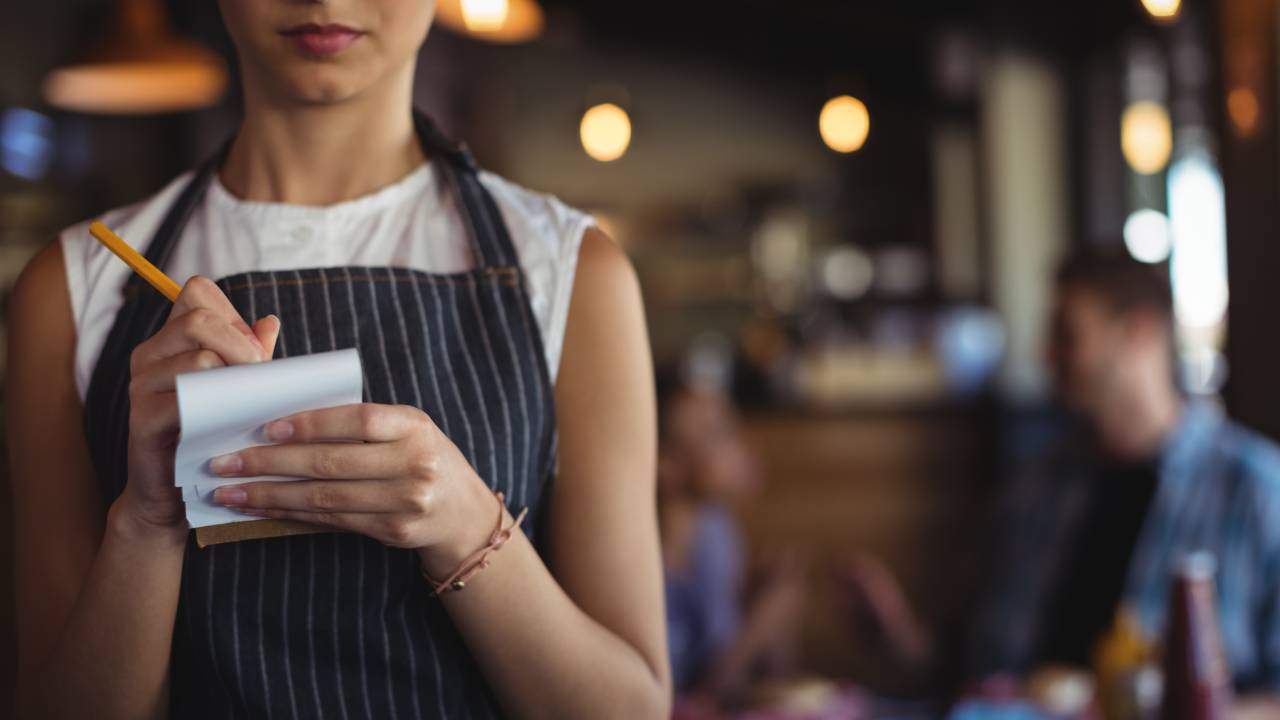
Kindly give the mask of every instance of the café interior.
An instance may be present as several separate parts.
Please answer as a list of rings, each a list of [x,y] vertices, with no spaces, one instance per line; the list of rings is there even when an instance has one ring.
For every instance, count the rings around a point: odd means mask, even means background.
[[[1096,651],[1085,664],[1026,666],[1000,684],[977,687],[965,668],[997,534],[1007,529],[1001,508],[1021,469],[1074,424],[1049,352],[1068,257],[1105,257],[1168,283],[1170,352],[1182,401],[1205,405],[1262,438],[1280,439],[1280,346],[1273,324],[1280,227],[1280,8],[1265,0],[956,0],[948,3],[857,0],[588,2],[584,0],[439,0],[436,22],[418,57],[413,100],[490,171],[588,212],[632,261],[642,289],[660,404],[660,444],[729,442],[736,476],[696,492],[657,482],[664,557],[678,577],[681,551],[695,554],[664,514],[713,505],[734,565],[733,627],[718,645],[688,636],[697,582],[667,592],[668,635],[675,673],[676,717],[1156,717],[1106,710],[1108,679],[1121,652]],[[240,109],[234,53],[215,4],[163,0],[67,0],[0,7],[0,285],[5,297],[30,257],[71,224],[146,197],[214,151],[235,128]],[[16,637],[11,542],[0,543],[0,698],[14,689]],[[752,631],[759,648],[731,680],[715,683],[716,654],[743,647]],[[1154,649],[1129,695],[1159,698],[1159,651]],[[1169,647],[1170,624],[1132,629],[1154,648]],[[0,484],[0,526],[11,535],[13,506],[8,482]],[[1045,715],[978,715],[1001,701]],[[698,428],[707,407],[719,430]],[[136,72],[109,72],[122,56]]]

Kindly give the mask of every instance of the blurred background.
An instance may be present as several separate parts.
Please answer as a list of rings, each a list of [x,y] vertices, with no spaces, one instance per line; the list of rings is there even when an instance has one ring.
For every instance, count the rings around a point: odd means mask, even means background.
[[[742,432],[764,468],[761,486],[732,505],[752,559],[786,549],[819,566],[861,551],[881,557],[921,616],[938,629],[961,625],[984,520],[1005,468],[1054,425],[1042,352],[1056,262],[1073,248],[1108,247],[1169,268],[1175,295],[1183,385],[1191,393],[1222,397],[1233,416],[1280,437],[1280,346],[1269,315],[1280,297],[1275,205],[1280,198],[1280,138],[1277,134],[1277,8],[1265,0],[955,0],[948,2],[845,0],[652,0],[645,2],[510,0],[495,21],[482,4],[441,1],[441,17],[420,56],[416,100],[454,136],[466,140],[486,168],[590,211],[630,254],[642,278],[656,362],[726,389],[743,409]],[[62,0],[0,7],[0,285],[7,288],[33,252],[74,221],[145,197],[213,150],[233,129],[238,115],[230,47],[213,2]],[[818,575],[808,588],[796,662],[807,671],[890,689],[902,682],[859,643],[834,589]],[[12,682],[11,592],[0,592],[0,683]],[[124,57],[143,68],[113,75],[94,64]]]

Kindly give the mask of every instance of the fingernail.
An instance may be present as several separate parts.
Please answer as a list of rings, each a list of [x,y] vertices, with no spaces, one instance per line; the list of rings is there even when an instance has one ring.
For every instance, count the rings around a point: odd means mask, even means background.
[[[213,496],[214,501],[220,505],[229,506],[241,505],[247,502],[248,496],[245,490],[235,487],[222,487],[215,490]]]
[[[268,439],[276,442],[288,440],[294,435],[294,426],[289,421],[279,420],[268,424],[265,429],[265,433]]]
[[[240,472],[243,468],[244,463],[241,457],[237,454],[229,454],[213,458],[210,462],[210,467],[213,472],[220,475],[231,475]]]

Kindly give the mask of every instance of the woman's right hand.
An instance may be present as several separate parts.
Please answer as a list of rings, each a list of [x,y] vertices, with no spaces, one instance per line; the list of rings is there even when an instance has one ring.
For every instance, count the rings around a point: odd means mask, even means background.
[[[163,327],[156,334],[137,346],[130,357],[128,479],[119,508],[145,527],[163,530],[186,530],[184,507],[180,490],[174,486],[174,456],[180,428],[176,392],[176,376],[181,373],[230,365],[261,362],[271,359],[281,323],[275,316],[264,317],[249,327],[215,283],[197,275],[186,283]]]

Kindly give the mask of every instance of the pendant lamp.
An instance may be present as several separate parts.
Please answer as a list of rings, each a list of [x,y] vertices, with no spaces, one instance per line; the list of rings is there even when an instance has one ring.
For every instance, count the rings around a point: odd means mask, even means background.
[[[173,35],[162,0],[116,0],[113,17],[105,33],[74,63],[54,70],[45,78],[43,93],[47,102],[58,108],[86,113],[119,115],[163,113],[193,110],[213,105],[223,96],[227,85],[227,73],[224,61],[215,53],[193,42]]]

